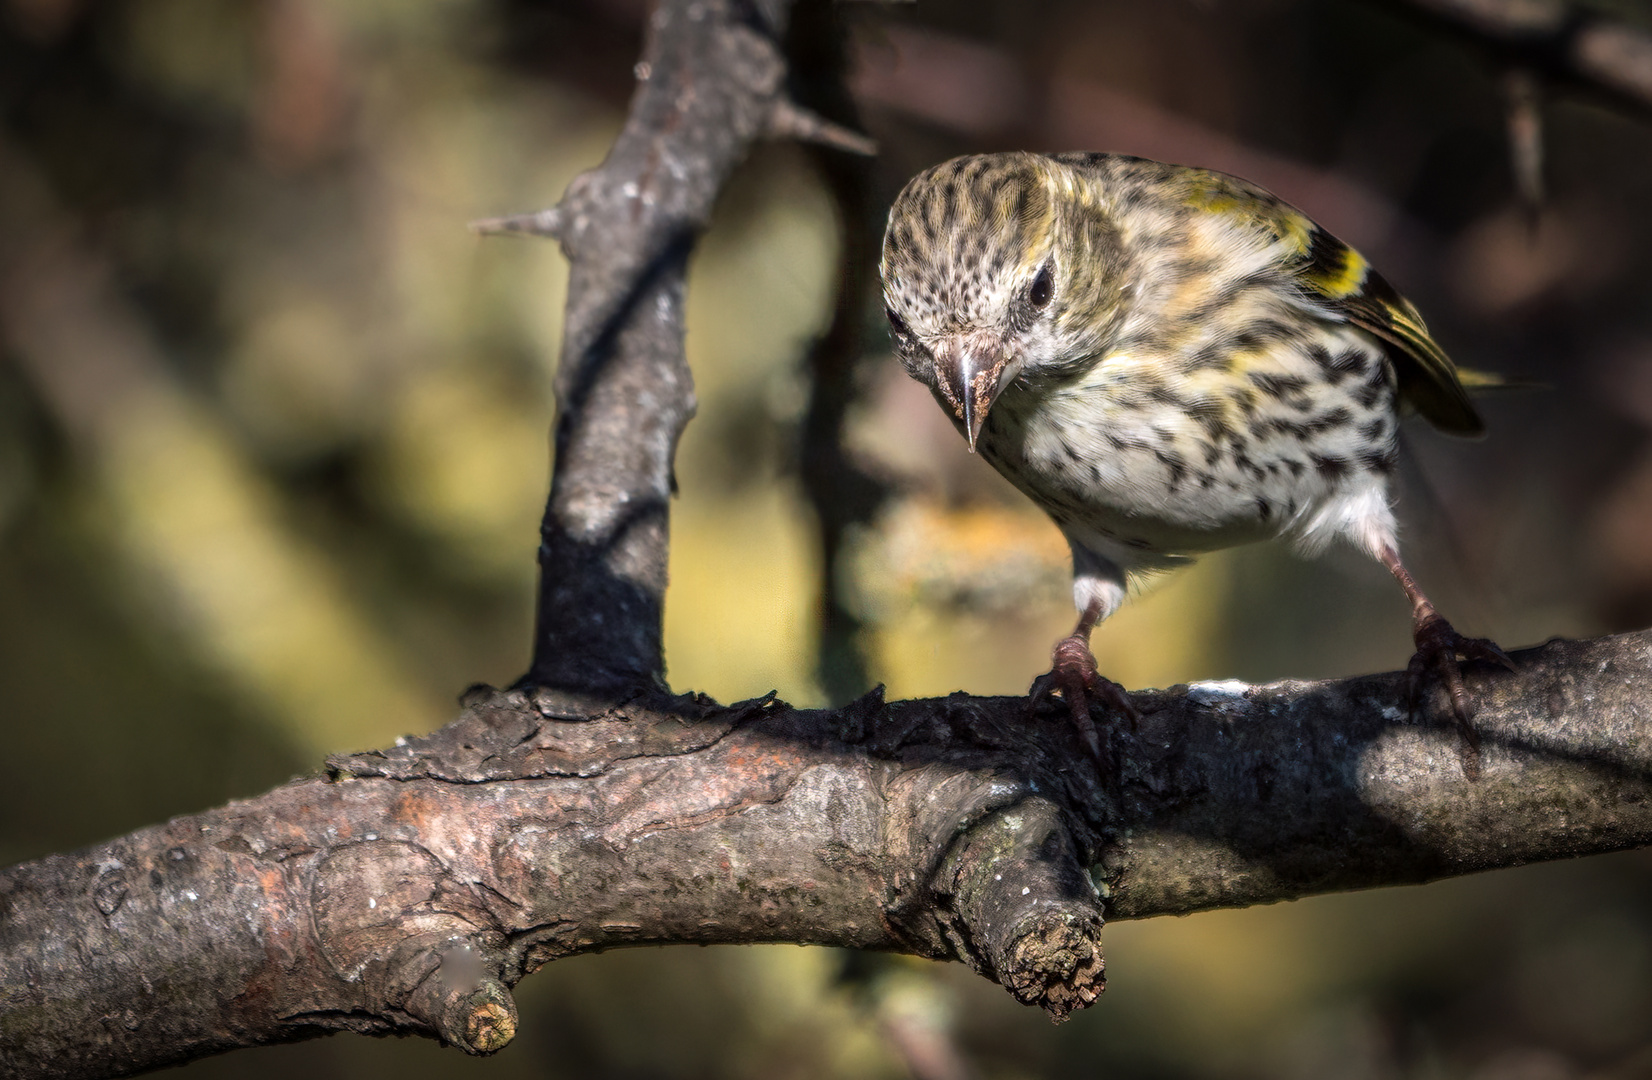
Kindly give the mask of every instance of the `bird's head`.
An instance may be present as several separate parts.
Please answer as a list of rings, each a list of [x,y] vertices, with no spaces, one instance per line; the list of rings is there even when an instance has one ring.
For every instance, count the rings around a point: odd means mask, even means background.
[[[881,264],[886,309],[900,361],[950,410],[973,447],[995,399],[1016,380],[1060,379],[1098,354],[1116,325],[1126,276],[1122,245],[1105,209],[1099,184],[1070,165],[1031,152],[956,157],[909,180],[890,209]]]

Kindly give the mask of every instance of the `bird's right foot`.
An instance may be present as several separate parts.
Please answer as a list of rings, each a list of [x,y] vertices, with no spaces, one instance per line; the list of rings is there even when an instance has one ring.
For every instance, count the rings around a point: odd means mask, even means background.
[[[1476,780],[1480,773],[1480,737],[1473,724],[1474,706],[1463,680],[1458,659],[1496,663],[1514,672],[1519,669],[1505,651],[1490,640],[1463,637],[1430,606],[1414,626],[1415,653],[1407,669],[1406,692],[1410,708],[1414,716],[1420,711],[1426,692],[1433,681],[1443,685],[1460,740],[1460,754],[1465,775]]]
[[[1058,690],[1067,704],[1075,726],[1091,755],[1104,770],[1111,770],[1111,764],[1103,751],[1101,739],[1091,714],[1091,702],[1102,704],[1110,711],[1125,716],[1133,733],[1138,729],[1140,713],[1123,687],[1099,674],[1096,662],[1085,635],[1076,632],[1058,641],[1052,652],[1052,669],[1035,680],[1029,692],[1033,704]]]

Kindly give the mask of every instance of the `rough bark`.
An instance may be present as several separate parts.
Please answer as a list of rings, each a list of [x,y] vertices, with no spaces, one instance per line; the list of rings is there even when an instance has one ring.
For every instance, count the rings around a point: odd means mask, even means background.
[[[1484,747],[1482,779],[1466,780],[1452,724],[1408,720],[1399,675],[1259,687],[1210,683],[1134,695],[1145,717],[1139,733],[1112,732],[1118,772],[1104,783],[1059,709],[1028,717],[1024,699],[966,697],[886,703],[874,693],[839,711],[795,710],[768,698],[724,708],[700,697],[622,704],[592,716],[581,702],[548,689],[480,692],[452,726],[386,751],[334,759],[330,773],[84,850],[20,865],[0,875],[0,1074],[17,1077],[119,1076],[240,1046],[295,1040],[331,1030],[428,1033],[475,1053],[504,1046],[515,1030],[509,986],[545,962],[581,952],[662,942],[810,942],[959,959],[1060,1018],[1102,991],[1101,922],[1409,882],[1644,844],[1652,839],[1652,631],[1586,642],[1556,642],[1519,655],[1520,673],[1471,669]]]
[[[559,239],[571,266],[562,355],[556,379],[555,474],[542,529],[541,588],[533,661],[526,683],[599,694],[663,686],[662,617],[667,571],[668,519],[676,444],[696,405],[684,350],[683,281],[693,241],[706,224],[724,181],[755,139],[771,134],[811,140],[865,153],[871,144],[791,102],[784,94],[787,68],[779,43],[786,30],[790,2],[740,3],[735,0],[668,0],[653,13],[627,123],[602,166],[577,178],[556,209],[478,224],[480,231],[549,234]]]
[[[668,0],[654,17],[630,121],[606,163],[578,181],[555,210],[481,224],[483,230],[556,234],[573,262],[565,347],[558,380],[557,471],[544,526],[541,602],[533,668],[518,689],[476,692],[453,725],[390,750],[334,760],[330,771],[249,800],[0,872],[0,1074],[19,1077],[123,1076],[221,1051],[340,1030],[426,1033],[478,1054],[508,1043],[517,1020],[508,988],[542,963],[579,952],[661,942],[814,942],[959,959],[1060,1018],[1102,991],[1101,917],[1139,917],[1431,878],[1647,843],[1652,837],[1652,732],[1644,704],[1652,677],[1652,631],[1522,653],[1519,674],[1470,670],[1483,740],[1483,779],[1466,780],[1451,724],[1408,720],[1397,675],[1264,687],[1212,684],[1137,695],[1141,732],[1110,730],[1105,774],[1082,751],[1061,711],[1030,717],[1025,700],[965,696],[887,704],[875,693],[836,711],[799,711],[768,699],[729,706],[663,691],[660,646],[672,451],[694,405],[682,348],[682,267],[721,183],[754,137],[776,133],[864,151],[866,141],[786,101],[780,40],[788,4]]]

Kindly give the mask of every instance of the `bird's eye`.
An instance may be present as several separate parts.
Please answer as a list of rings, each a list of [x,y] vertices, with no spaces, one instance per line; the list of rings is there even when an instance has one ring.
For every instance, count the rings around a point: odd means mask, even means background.
[[[886,306],[885,313],[893,331],[898,336],[905,337],[910,335],[909,329],[904,319],[891,307]]]
[[[1028,289],[1028,300],[1035,309],[1041,310],[1047,307],[1053,296],[1054,286],[1052,264],[1047,261],[1040,269]]]

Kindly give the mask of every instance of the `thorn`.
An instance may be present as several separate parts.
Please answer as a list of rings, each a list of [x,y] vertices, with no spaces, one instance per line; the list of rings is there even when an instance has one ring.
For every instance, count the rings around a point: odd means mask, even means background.
[[[810,142],[861,155],[874,156],[878,151],[877,143],[867,136],[831,121],[785,98],[776,99],[769,116],[768,133],[773,137],[794,139]]]
[[[1543,174],[1544,154],[1541,103],[1541,88],[1537,76],[1528,68],[1511,68],[1504,77],[1511,165],[1518,194],[1526,209],[1530,234],[1535,239],[1545,198]]]
[[[500,217],[480,219],[470,222],[468,228],[474,233],[480,235],[527,235],[559,238],[562,222],[559,208],[553,207],[538,212]]]

